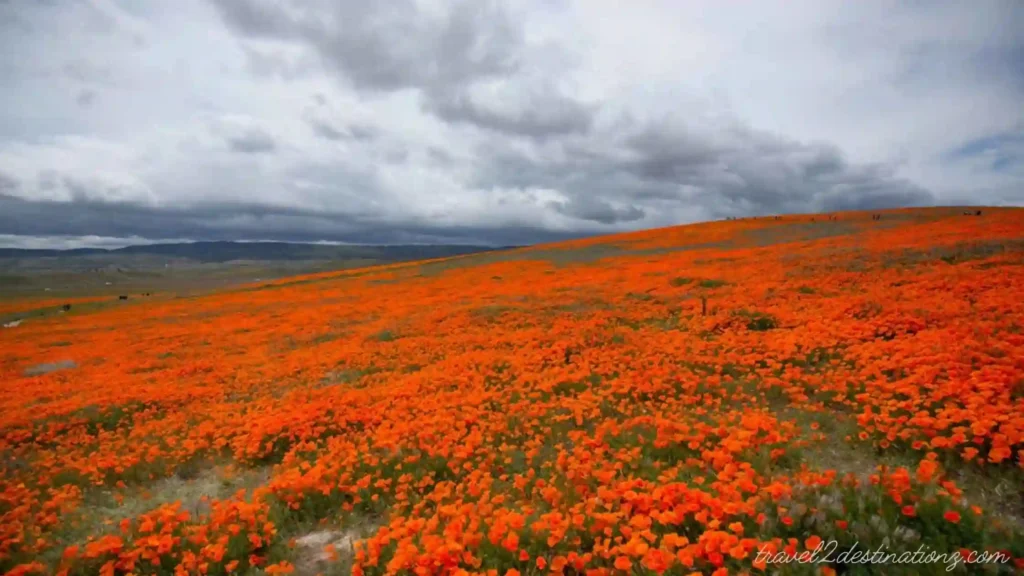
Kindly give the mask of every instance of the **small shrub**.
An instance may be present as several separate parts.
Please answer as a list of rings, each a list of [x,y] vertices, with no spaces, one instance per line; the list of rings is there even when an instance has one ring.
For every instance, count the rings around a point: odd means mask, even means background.
[[[374,335],[372,339],[382,342],[390,342],[395,340],[399,337],[395,333],[390,330],[382,330]]]
[[[778,324],[778,320],[773,316],[769,314],[753,311],[741,310],[736,314],[747,319],[746,328],[752,331],[765,331],[777,328]]]
[[[777,327],[777,322],[774,317],[767,315],[763,315],[752,319],[748,322],[747,327],[749,330],[756,331],[765,331],[773,329]]]

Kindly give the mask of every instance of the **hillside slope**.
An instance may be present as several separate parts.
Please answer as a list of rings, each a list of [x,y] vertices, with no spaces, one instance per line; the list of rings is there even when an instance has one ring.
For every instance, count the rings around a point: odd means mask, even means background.
[[[0,454],[0,570],[179,573],[554,574],[744,573],[761,568],[793,574],[845,569],[838,561],[799,564],[780,558],[834,542],[837,549],[1004,553],[1003,562],[957,566],[960,573],[988,570],[1010,574],[1024,565],[1024,210],[985,208],[981,217],[947,209],[809,215],[716,222],[484,254],[303,276],[187,299],[132,301],[39,319],[0,332]],[[926,564],[845,562],[873,573],[947,573],[950,556]]]

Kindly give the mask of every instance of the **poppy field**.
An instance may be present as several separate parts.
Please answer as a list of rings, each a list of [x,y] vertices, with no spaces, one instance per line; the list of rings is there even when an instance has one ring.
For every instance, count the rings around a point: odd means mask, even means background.
[[[44,314],[0,333],[0,571],[10,574],[164,574],[547,575],[930,573],[1014,573],[1024,569],[1024,209],[986,209],[978,216],[939,208],[831,215],[795,215],[720,221],[452,258],[305,275],[184,298],[164,293],[63,314]],[[826,543],[901,554],[922,548],[969,557],[1000,554],[998,562],[877,565],[836,561],[779,563],[779,557],[798,557]],[[0,302],[0,311],[25,311],[32,302]]]

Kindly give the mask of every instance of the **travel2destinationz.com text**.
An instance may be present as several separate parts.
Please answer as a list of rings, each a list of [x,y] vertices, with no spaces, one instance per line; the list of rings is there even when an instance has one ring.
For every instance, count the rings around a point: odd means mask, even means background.
[[[802,564],[859,565],[912,565],[941,564],[945,566],[947,571],[953,571],[960,565],[989,564],[1004,564],[1010,562],[1010,556],[1002,552],[994,552],[967,550],[959,550],[948,552],[938,552],[923,544],[915,551],[888,552],[888,543],[884,542],[875,549],[860,548],[856,542],[851,546],[841,549],[838,540],[821,540],[814,546],[808,545],[808,550],[799,554],[789,552],[785,550],[775,551],[763,546],[758,552],[754,566],[776,565],[794,563]]]

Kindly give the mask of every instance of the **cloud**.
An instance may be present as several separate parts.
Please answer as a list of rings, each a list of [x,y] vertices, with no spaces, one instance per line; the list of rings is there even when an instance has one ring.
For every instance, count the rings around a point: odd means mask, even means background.
[[[6,194],[13,193],[18,186],[18,181],[13,177],[0,172],[0,194]]]
[[[255,76],[278,78],[288,81],[293,81],[299,78],[310,75],[316,68],[316,61],[303,51],[292,49],[288,44],[275,43],[268,47],[247,45],[243,47],[248,63],[248,68]]]
[[[505,7],[496,2],[461,0],[432,13],[411,0],[386,3],[314,3],[313,9],[301,9],[289,2],[273,4],[260,0],[214,0],[227,23],[245,37],[264,42],[293,41],[311,48],[332,70],[357,89],[375,91],[422,90],[425,110],[437,115],[444,121],[473,124],[485,129],[535,137],[586,131],[592,123],[594,109],[549,86],[537,87],[527,71],[522,74],[526,49],[523,29]],[[258,70],[288,70],[285,60],[249,47],[250,59]],[[503,102],[511,93],[519,102]]]
[[[477,186],[524,186],[534,182],[565,193],[571,200],[553,205],[561,212],[574,217],[604,223],[637,221],[646,213],[636,205],[671,209],[682,204],[699,207],[708,217],[717,217],[815,210],[822,211],[924,205],[936,202],[932,193],[895,176],[892,169],[882,165],[850,165],[835,147],[825,144],[804,144],[738,126],[715,126],[698,130],[670,119],[655,123],[619,125],[617,129],[594,135],[599,146],[586,142],[559,148],[534,158],[511,150],[493,153],[489,166],[478,174]],[[626,208],[611,208],[620,203]]]
[[[515,69],[516,64],[512,50],[520,31],[497,2],[463,0],[436,11],[421,10],[420,5],[412,0],[397,0],[385,3],[298,1],[270,2],[263,0],[213,0],[227,24],[242,35],[259,40],[294,41],[310,47],[333,69],[358,88],[373,90],[390,90],[467,81],[479,77],[505,74]]]
[[[612,206],[608,201],[585,197],[574,197],[567,201],[556,201],[551,203],[555,210],[570,217],[606,224],[614,224],[620,222],[631,222],[643,218],[645,214],[643,210],[632,205],[621,207]]]
[[[227,116],[217,119],[212,127],[214,132],[222,136],[230,150],[243,154],[262,154],[275,151],[277,147],[275,139],[253,119],[245,116]]]
[[[378,136],[377,132],[373,127],[357,125],[352,125],[343,130],[336,127],[328,121],[317,118],[312,118],[308,120],[311,130],[319,137],[327,140],[338,141],[348,139],[365,142],[371,141]]]
[[[89,235],[79,236],[29,236],[9,234],[0,234],[0,246],[5,248],[28,249],[54,249],[65,250],[83,248],[91,248],[114,249],[127,246],[151,244],[162,242],[189,241],[186,239],[154,239],[140,236],[124,237],[119,238]]]
[[[187,0],[138,3],[106,0],[94,2],[0,2],[0,234],[55,238],[68,236],[375,241],[445,240],[515,243],[659,226],[727,216],[948,203],[1024,204],[1022,31],[1020,2],[850,3],[827,0],[770,1],[734,7],[711,2],[653,2],[627,6],[613,0],[401,0],[375,3],[350,0]]]
[[[953,159],[960,157],[970,157],[1000,150],[1006,147],[1019,147],[1024,144],[1024,130],[992,134],[982,137],[973,139],[957,147],[949,152],[949,156]]]
[[[12,242],[9,237],[62,239],[62,243],[72,242],[69,238],[96,236],[93,232],[99,230],[103,238],[143,238],[153,241],[191,239],[218,240],[248,240],[252,239],[299,242],[330,241],[352,243],[389,244],[422,243],[495,245],[518,245],[566,239],[577,235],[523,225],[508,226],[498,229],[468,225],[433,226],[429,223],[387,223],[339,212],[327,212],[252,204],[209,204],[184,207],[159,207],[79,198],[71,202],[35,201],[0,194],[0,229],[6,231],[0,241],[9,246],[49,247],[53,244],[28,241]]]
[[[1024,203],[1022,195],[1022,183],[1024,179],[1024,122],[1016,126],[982,135],[957,144],[944,152],[941,157],[947,168],[947,177],[954,181],[964,183],[957,197],[972,203],[978,203],[980,199],[992,199],[998,203],[1016,205]]]
[[[540,138],[560,135],[585,133],[589,131],[594,121],[595,107],[586,105],[568,97],[552,93],[532,94],[525,97],[523,102],[510,105],[479,100],[468,90],[446,92],[436,91],[430,95],[426,108],[447,122],[472,124],[482,128],[505,133]]]
[[[99,86],[111,86],[115,84],[112,71],[108,67],[101,65],[79,58],[75,58],[64,63],[61,69],[62,73],[69,79],[84,85]]]
[[[92,90],[87,89],[79,92],[76,98],[76,102],[80,107],[87,108],[95,101],[96,97],[96,92]]]
[[[351,138],[361,141],[367,141],[372,140],[377,137],[377,130],[371,126],[353,125],[348,127],[348,132]]]
[[[259,130],[255,129],[245,133],[235,136],[229,137],[227,141],[231,149],[240,153],[253,154],[270,152],[276,149],[276,145],[272,137],[268,134]]]
[[[952,162],[984,162],[992,172],[1003,173],[1018,165],[1024,158],[1024,129],[1017,130],[997,133],[973,139],[949,151],[946,155],[947,159]]]
[[[318,120],[311,120],[310,125],[313,131],[320,137],[328,140],[332,140],[336,141],[344,138],[346,134],[333,127],[333,126],[326,122]]]

